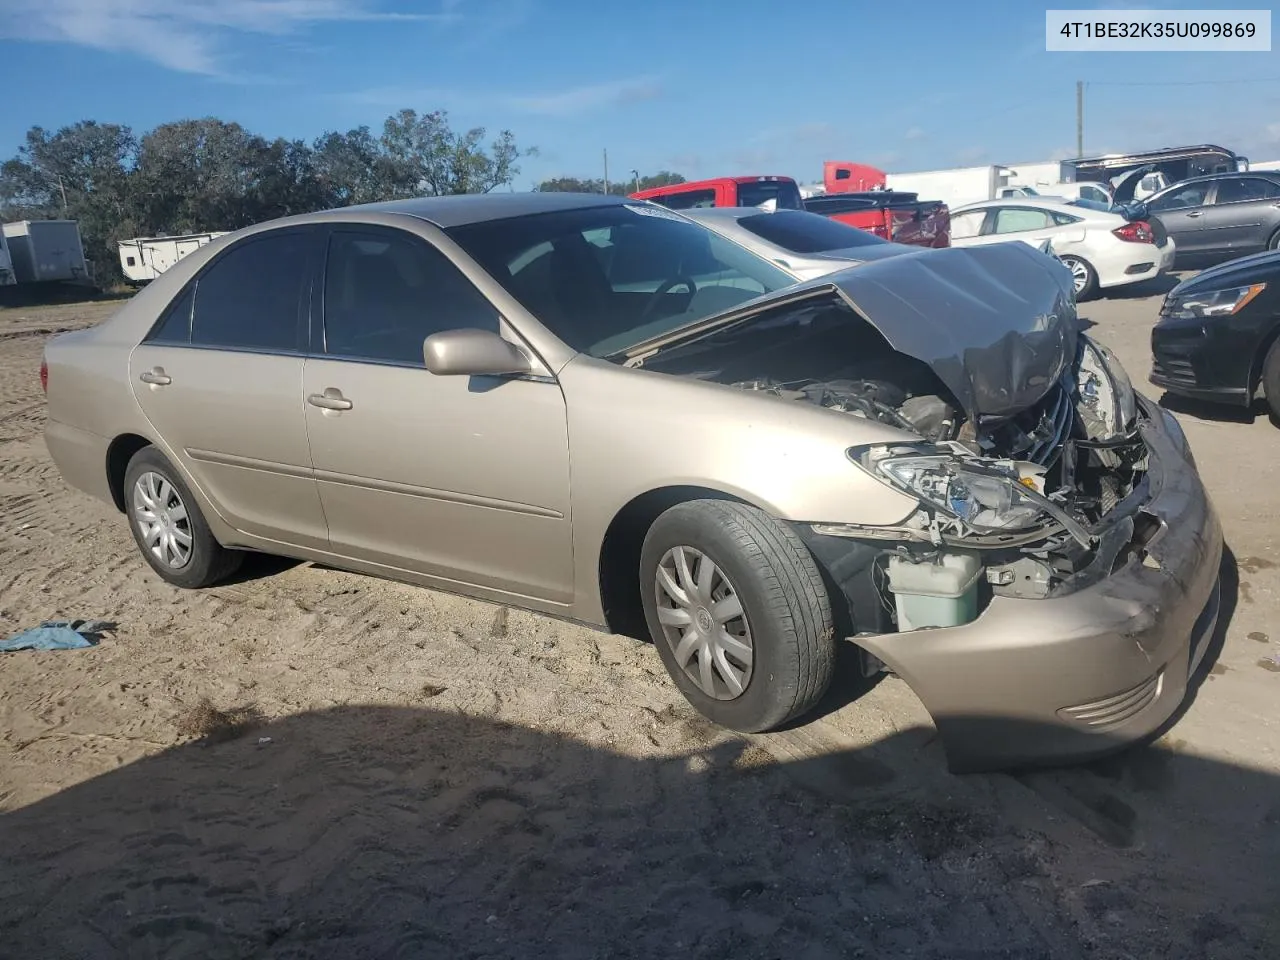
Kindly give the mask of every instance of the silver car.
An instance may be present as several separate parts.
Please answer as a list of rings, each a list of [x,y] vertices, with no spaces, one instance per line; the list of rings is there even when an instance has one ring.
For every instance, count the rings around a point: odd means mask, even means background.
[[[765,731],[809,712],[831,684],[837,644],[850,643],[865,670],[900,674],[932,713],[954,769],[1094,755],[1151,733],[1176,710],[1216,618],[1221,531],[1175,419],[1136,393],[1113,355],[1078,331],[1069,271],[1025,244],[912,252],[804,282],[680,214],[624,198],[537,193],[414,200],[341,209],[262,224],[218,239],[175,264],[101,326],[52,338],[45,355],[48,448],[66,480],[121,510],[146,563],[171,585],[197,589],[229,575],[247,550],[281,554],[535,610],[653,641],[677,688],[709,719],[741,731]]]
[[[811,212],[795,210],[765,211],[757,207],[712,207],[683,210],[683,214],[779,266],[800,280],[812,279],[859,264],[914,252],[920,248],[892,242],[851,226]]]

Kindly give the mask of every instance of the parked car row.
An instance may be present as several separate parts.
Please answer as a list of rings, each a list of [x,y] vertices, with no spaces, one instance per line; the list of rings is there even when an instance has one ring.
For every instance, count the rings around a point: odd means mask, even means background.
[[[768,731],[810,712],[832,682],[837,644],[850,644],[866,673],[891,670],[906,680],[932,714],[954,770],[1092,757],[1151,734],[1177,710],[1213,630],[1219,603],[1220,528],[1176,419],[1137,392],[1113,354],[1079,330],[1073,272],[1028,241],[936,249],[894,244],[795,207],[673,210],[641,199],[533,192],[446,197],[359,206],[265,223],[221,238],[178,260],[103,324],[50,339],[40,374],[48,395],[46,443],[65,480],[117,507],[150,569],[173,586],[199,589],[231,575],[246,550],[278,553],[547,613],[652,641],[676,688],[708,719],[740,731]]]

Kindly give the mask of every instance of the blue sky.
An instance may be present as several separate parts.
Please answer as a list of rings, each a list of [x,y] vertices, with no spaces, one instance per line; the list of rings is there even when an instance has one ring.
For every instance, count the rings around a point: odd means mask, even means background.
[[[819,178],[823,159],[858,160],[897,170],[1038,160],[1075,152],[1075,80],[1086,80],[1086,152],[1209,141],[1238,149],[1256,160],[1280,159],[1280,53],[1178,53],[1072,54],[1044,52],[1044,6],[1001,0],[870,4],[856,0],[587,2],[583,0],[0,0],[0,156],[11,156],[30,125],[54,128],[83,119],[125,123],[139,132],[164,121],[211,115],[238,121],[259,134],[310,139],[326,130],[379,125],[396,108],[447,109],[456,127],[510,128],[522,146],[537,145],[542,155],[524,162],[516,190],[554,175],[600,176],[602,149],[608,148],[612,179],[672,168],[692,178],[740,173],[783,173],[807,182]],[[1139,3],[1092,4],[1126,9]]]

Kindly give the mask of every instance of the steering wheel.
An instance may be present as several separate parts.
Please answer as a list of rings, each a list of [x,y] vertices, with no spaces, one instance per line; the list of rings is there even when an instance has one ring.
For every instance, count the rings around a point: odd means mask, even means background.
[[[663,282],[654,292],[641,313],[640,321],[647,320],[656,307],[662,302],[661,298],[673,289],[679,286],[684,286],[688,288],[688,295],[678,312],[682,312],[687,309],[697,291],[696,283],[690,278],[684,275],[679,275]]]

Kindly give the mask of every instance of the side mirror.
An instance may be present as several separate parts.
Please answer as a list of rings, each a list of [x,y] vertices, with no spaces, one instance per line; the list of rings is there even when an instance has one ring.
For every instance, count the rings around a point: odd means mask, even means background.
[[[495,333],[473,328],[466,328],[436,333],[426,338],[423,345],[424,360],[427,371],[437,375],[490,376],[528,374],[532,368],[529,358],[517,347]]]

